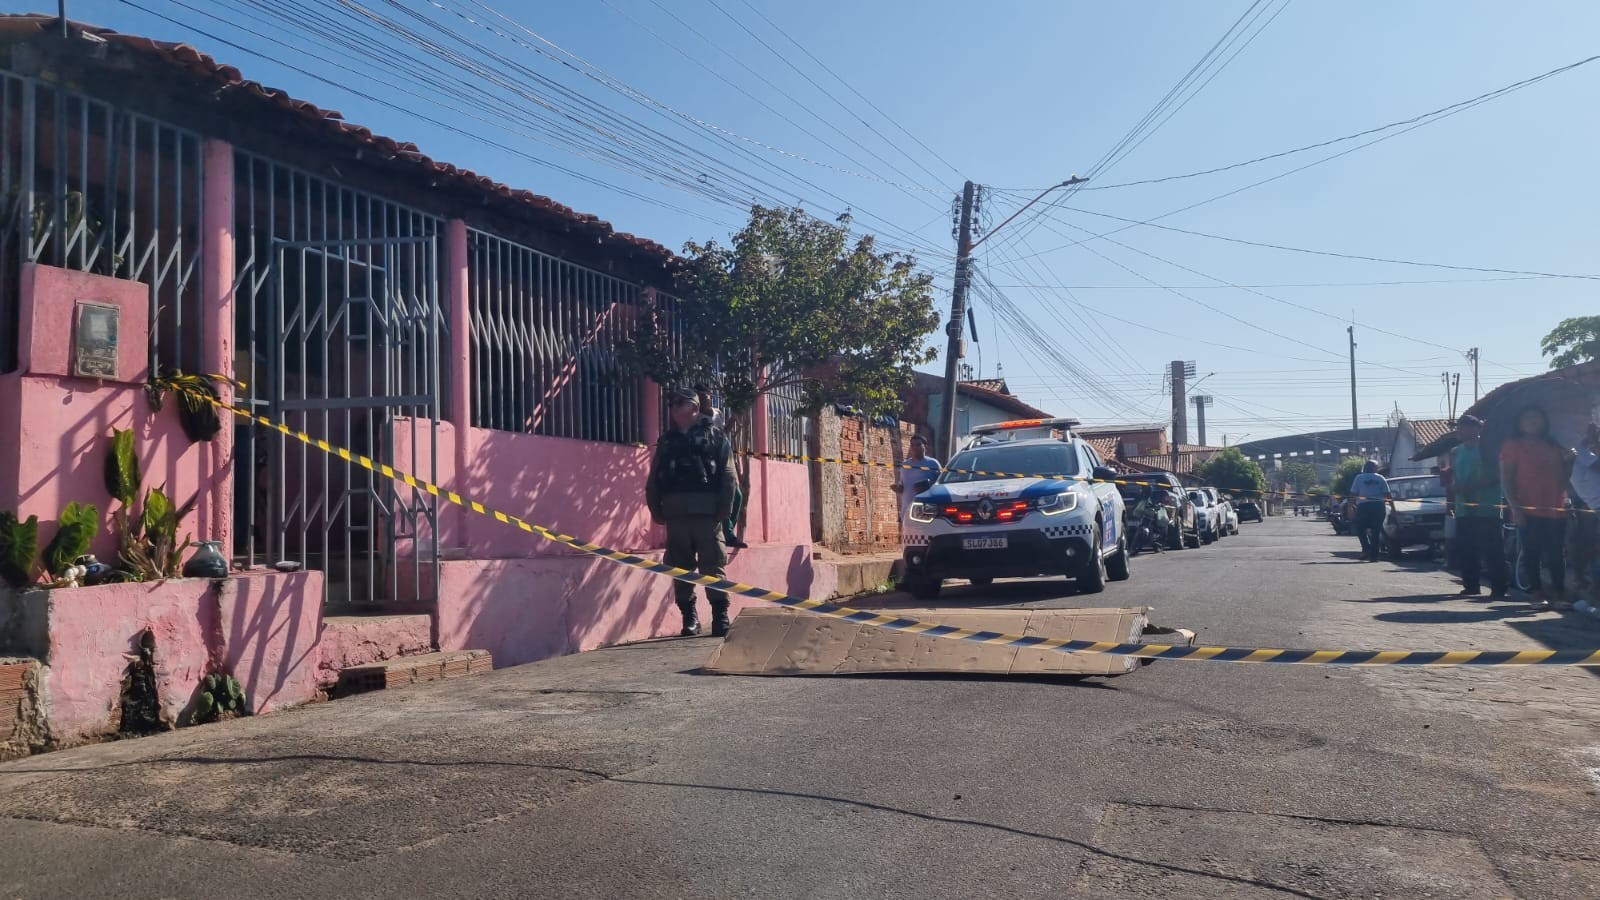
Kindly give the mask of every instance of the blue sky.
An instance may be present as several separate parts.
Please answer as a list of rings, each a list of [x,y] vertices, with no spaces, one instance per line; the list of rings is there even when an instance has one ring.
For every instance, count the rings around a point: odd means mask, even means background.
[[[639,172],[636,140],[617,166],[572,141],[532,142],[534,120],[496,119],[485,107],[418,89],[368,59],[330,54],[325,42],[358,33],[346,18],[332,31],[304,12],[349,16],[334,2],[208,4],[196,0],[78,0],[72,17],[128,32],[191,42],[256,79],[327,107],[442,158],[544,194],[668,245],[727,236],[755,189],[828,217],[850,207],[857,225],[919,249],[947,301],[952,244],[948,206],[964,177],[991,187],[984,214],[995,225],[1040,188],[1090,169],[1251,6],[1250,2],[1016,3],[658,0],[515,4],[504,0],[363,0],[377,18],[423,30],[444,24],[551,81],[493,62],[492,69],[524,87],[518,104],[615,134],[624,115],[674,139],[678,188]],[[1351,143],[1228,172],[1152,185],[1080,191],[1000,232],[976,254],[989,287],[975,297],[979,342],[967,359],[991,377],[998,365],[1024,399],[1093,422],[1165,418],[1161,373],[1170,359],[1194,360],[1215,405],[1209,414],[1212,443],[1349,424],[1345,324],[1356,321],[1363,424],[1376,424],[1396,406],[1415,418],[1443,414],[1442,371],[1464,372],[1463,405],[1471,401],[1464,348],[1481,347],[1483,388],[1541,369],[1538,339],[1563,317],[1596,313],[1594,279],[1491,280],[1489,273],[1356,261],[1247,246],[1139,226],[1077,247],[1068,244],[1122,224],[1090,213],[1144,221],[1348,149]],[[1307,170],[1161,220],[1161,224],[1242,239],[1365,256],[1548,273],[1599,274],[1594,167],[1598,62]],[[1265,0],[1227,65],[1132,152],[1090,182],[1092,188],[1222,166],[1407,118],[1600,53],[1600,5],[1590,3],[1348,2]],[[464,84],[486,82],[387,34],[362,38],[409,67],[432,66]],[[554,93],[556,83],[583,94],[594,107]],[[1012,318],[997,316],[995,290],[1011,302]],[[1018,331],[1040,338],[1054,353],[1018,341]]]

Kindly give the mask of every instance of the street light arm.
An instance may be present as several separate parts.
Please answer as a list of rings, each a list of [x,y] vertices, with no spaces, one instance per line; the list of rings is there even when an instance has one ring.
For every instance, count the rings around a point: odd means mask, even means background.
[[[970,252],[1001,230],[1047,195],[1058,189],[1084,183],[1088,180],[1075,175],[1067,180],[1047,188],[1010,216],[998,226],[988,231],[976,241],[971,243],[967,249]]]

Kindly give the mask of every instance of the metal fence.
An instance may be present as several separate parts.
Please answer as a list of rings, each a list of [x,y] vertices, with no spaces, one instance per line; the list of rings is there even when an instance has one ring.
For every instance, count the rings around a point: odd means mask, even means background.
[[[13,371],[17,364],[17,325],[21,264],[33,262],[147,283],[150,289],[150,359],[153,371],[164,365],[197,372],[201,364],[199,261],[201,257],[202,147],[200,136],[42,80],[0,71],[0,293],[0,371]]]
[[[767,394],[767,412],[769,419],[769,451],[775,454],[802,456],[809,454],[809,440],[813,417],[798,415],[802,402],[802,391],[800,385],[788,385],[779,387]]]
[[[468,230],[474,426],[490,429],[606,442],[635,443],[655,439],[644,433],[642,379],[626,374],[618,352],[641,311],[641,290],[635,285],[479,230]],[[660,314],[670,319],[670,302]]]
[[[442,221],[432,216],[241,150],[235,157],[237,377],[248,386],[238,401],[280,422],[434,482],[442,373],[439,349],[448,325],[440,304],[441,282],[437,241]],[[325,572],[329,604],[408,603],[428,598],[437,582],[437,501],[433,496],[300,444],[274,431],[240,426],[237,445],[236,552],[251,564],[289,559]]]

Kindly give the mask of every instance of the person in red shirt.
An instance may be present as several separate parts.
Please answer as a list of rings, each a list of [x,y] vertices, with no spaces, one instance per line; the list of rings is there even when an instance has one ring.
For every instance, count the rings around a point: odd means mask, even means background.
[[[1527,406],[1517,415],[1515,435],[1505,441],[1500,450],[1501,483],[1513,523],[1517,526],[1522,542],[1522,581],[1529,589],[1534,607],[1565,606],[1565,547],[1567,484],[1570,476],[1568,454],[1551,435],[1548,415],[1538,406]],[[1549,568],[1551,593],[1547,596],[1542,587],[1541,564]]]

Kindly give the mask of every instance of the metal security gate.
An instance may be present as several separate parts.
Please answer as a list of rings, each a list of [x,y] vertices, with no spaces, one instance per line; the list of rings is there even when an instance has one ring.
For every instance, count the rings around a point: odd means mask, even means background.
[[[273,299],[264,356],[266,383],[251,392],[274,420],[428,480],[435,481],[440,374],[439,339],[442,323],[436,238],[432,234],[420,236],[274,242],[268,296]],[[405,605],[433,597],[438,575],[437,500],[434,496],[269,430],[260,452],[265,508],[257,544],[271,562],[285,558],[326,573],[328,603],[333,606]]]

